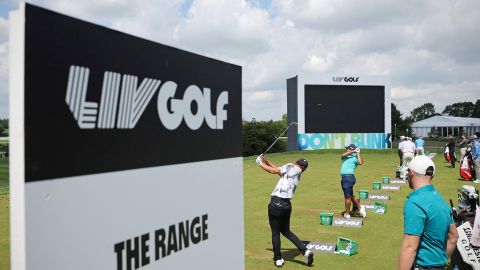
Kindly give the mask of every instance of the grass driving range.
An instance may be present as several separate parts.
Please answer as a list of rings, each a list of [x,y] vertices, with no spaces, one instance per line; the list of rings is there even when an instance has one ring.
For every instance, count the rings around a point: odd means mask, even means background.
[[[339,175],[341,150],[321,150],[267,155],[273,163],[278,166],[304,156],[309,162],[309,168],[302,176],[299,186],[292,201],[293,209],[291,220],[291,229],[302,240],[336,243],[338,237],[347,237],[359,243],[359,253],[349,257],[345,256],[315,253],[315,260],[312,269],[360,269],[365,270],[396,269],[400,246],[403,238],[403,205],[410,191],[408,184],[402,185],[401,191],[378,191],[378,193],[387,193],[391,195],[391,200],[386,202],[388,206],[386,215],[381,215],[368,211],[362,228],[333,227],[320,225],[319,213],[324,212],[332,212],[339,217],[344,207]],[[255,157],[244,158],[245,229],[245,261],[247,270],[276,269],[273,263],[270,231],[267,214],[267,207],[269,196],[278,180],[278,176],[268,174],[255,164]],[[364,165],[357,168],[356,175],[357,180],[354,190],[356,197],[359,189],[368,189],[372,193],[372,181],[381,181],[382,176],[394,177],[399,160],[396,150],[363,150]],[[470,182],[459,181],[459,171],[458,166],[454,169],[449,168],[450,163],[445,163],[442,152],[433,159],[437,170],[433,183],[446,200],[453,198],[456,205],[456,189],[467,183],[474,184]],[[304,264],[304,258],[288,240],[282,236],[282,251],[286,263],[282,269],[309,269]]]
[[[293,208],[291,227],[300,239],[321,242],[336,242],[338,237],[347,237],[359,243],[359,254],[350,257],[315,253],[314,267],[307,268],[302,257],[291,243],[282,236],[282,248],[286,263],[283,269],[395,269],[402,237],[403,223],[403,204],[410,191],[407,185],[402,185],[402,191],[382,191],[378,193],[389,193],[392,199],[387,202],[388,208],[386,215],[379,215],[369,211],[362,229],[325,226],[319,225],[319,213],[324,212],[332,212],[339,216],[343,208],[343,198],[340,186],[339,171],[341,150],[322,150],[266,155],[278,166],[304,156],[309,162],[309,168],[304,174],[292,202]],[[270,195],[279,177],[266,173],[255,164],[255,157],[244,158],[245,244],[245,266],[249,270],[275,269],[272,259],[270,232],[266,210]],[[361,189],[369,189],[372,193],[372,181],[381,181],[380,176],[393,177],[398,160],[396,150],[362,150],[365,164],[357,169],[356,176],[355,195]],[[8,159],[0,159],[0,270],[9,269],[9,252],[8,163]],[[434,184],[447,201],[453,197],[456,204],[456,190],[468,182],[459,181],[458,165],[455,169],[448,168],[449,164],[445,162],[441,153],[434,159],[437,169]]]
[[[5,270],[10,269],[10,248],[9,227],[9,204],[8,181],[8,159],[4,158],[0,158],[0,270]]]

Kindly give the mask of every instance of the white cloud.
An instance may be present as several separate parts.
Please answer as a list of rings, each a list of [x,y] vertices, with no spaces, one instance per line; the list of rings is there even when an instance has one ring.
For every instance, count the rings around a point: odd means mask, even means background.
[[[187,18],[178,25],[175,30],[175,37],[180,45],[186,48],[217,57],[225,57],[229,59],[237,59],[240,63],[244,57],[250,58],[254,55],[268,51],[269,47],[270,27],[272,26],[267,12],[252,5],[244,0],[235,1],[223,0],[203,0],[201,1],[194,1],[189,10]]]
[[[480,99],[480,95],[479,91],[480,85],[480,80],[470,82],[464,82],[457,84],[440,84],[436,83],[428,84],[424,84],[413,87],[403,88],[405,87],[396,87],[392,88],[392,98],[400,111],[405,115],[409,115],[412,110],[417,107],[429,102],[434,104],[437,113],[441,113],[446,106],[461,101],[470,101],[474,103],[478,99]]]
[[[129,17],[130,13],[136,10],[136,4],[134,1],[124,0],[104,0],[100,1],[96,0],[84,0],[80,1],[70,0],[34,0],[30,2],[65,14],[90,21],[101,22],[108,24],[109,21],[124,17]]]
[[[0,44],[0,118],[7,118],[9,113],[9,106],[8,83],[8,43],[7,42]]]
[[[2,78],[7,79],[8,75],[8,42],[6,42],[1,44],[0,45],[0,78]],[[0,89],[0,93],[1,92],[7,93],[6,89]]]
[[[336,57],[335,53],[328,53],[325,57],[321,57],[314,55],[312,55],[308,57],[308,61],[304,64],[304,68],[309,71],[314,72],[324,72],[328,70],[331,65],[332,67],[334,60],[335,62]]]
[[[0,43],[2,43],[8,40],[9,30],[8,20],[2,17],[0,17]]]
[[[194,0],[186,15],[179,11],[184,0],[82,0],[37,0],[33,2],[52,9],[136,35],[243,66],[243,115],[245,119],[279,119],[286,110],[286,79],[302,73],[316,73],[324,75],[386,75],[391,78],[392,100],[403,114],[407,116],[412,109],[426,102],[433,102],[441,112],[444,106],[456,102],[480,99],[480,89],[478,75],[480,68],[480,38],[480,0],[453,1],[449,0],[423,1],[370,0],[366,1],[344,0],[331,1],[323,0],[273,0],[269,9],[261,9],[261,2],[242,0]],[[0,43],[8,38],[6,20],[0,18]],[[6,65],[6,52],[0,54],[0,77]],[[0,81],[0,93],[5,92],[6,82]]]
[[[250,102],[258,103],[267,101],[273,98],[274,94],[272,91],[268,90],[266,91],[257,91],[250,94],[248,96],[247,100]]]

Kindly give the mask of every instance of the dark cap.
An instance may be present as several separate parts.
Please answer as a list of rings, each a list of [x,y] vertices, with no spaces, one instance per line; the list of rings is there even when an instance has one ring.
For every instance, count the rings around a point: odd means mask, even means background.
[[[357,146],[355,144],[351,144],[347,146],[344,147],[347,149],[353,150],[357,149]]]
[[[305,159],[303,158],[301,158],[297,160],[296,163],[297,164],[305,168],[303,169],[306,170],[308,166],[308,161]]]

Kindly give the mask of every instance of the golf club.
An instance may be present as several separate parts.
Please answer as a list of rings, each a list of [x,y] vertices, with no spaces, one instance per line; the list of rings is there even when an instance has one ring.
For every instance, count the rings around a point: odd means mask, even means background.
[[[275,140],[261,155],[263,155],[269,151],[273,146],[287,130],[293,125],[298,125],[297,122],[291,122],[287,127]]]

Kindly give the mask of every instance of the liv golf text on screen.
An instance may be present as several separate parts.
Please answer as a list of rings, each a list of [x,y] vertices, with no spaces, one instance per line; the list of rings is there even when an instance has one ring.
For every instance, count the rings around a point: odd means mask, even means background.
[[[243,183],[241,131],[242,69],[238,66],[146,40],[24,3],[11,17],[10,85],[11,97],[11,137],[10,180],[12,251],[12,270],[35,269],[64,270],[106,269],[117,270],[140,269],[244,269]],[[218,253],[225,249],[225,239],[229,239],[228,252]]]

